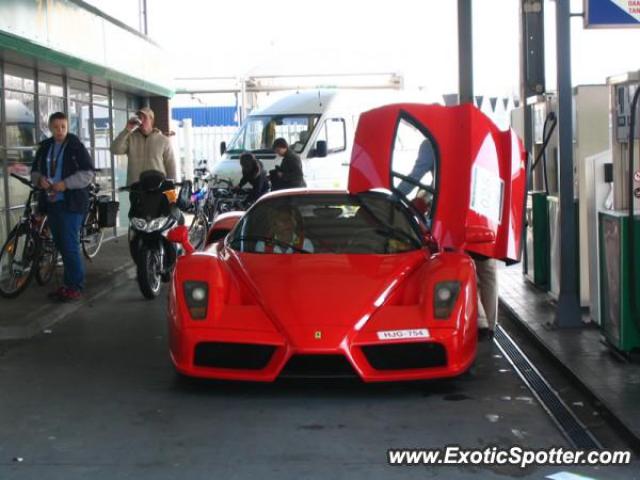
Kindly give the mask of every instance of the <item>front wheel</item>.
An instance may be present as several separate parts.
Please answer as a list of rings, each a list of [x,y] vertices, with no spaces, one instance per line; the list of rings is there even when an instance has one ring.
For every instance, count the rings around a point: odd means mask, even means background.
[[[208,230],[208,222],[206,217],[204,213],[200,210],[198,210],[195,215],[189,228],[188,235],[189,233],[189,241],[196,250],[200,250],[204,246]]]
[[[28,225],[24,224],[14,229],[9,236],[0,252],[0,295],[6,298],[15,298],[27,287],[34,273],[34,260],[38,251],[38,241],[36,235],[28,229]]]
[[[141,291],[144,297],[151,300],[156,298],[159,294],[161,286],[161,277],[162,267],[159,252],[155,249],[150,249],[144,248],[139,252],[140,256],[137,267],[137,280]]]

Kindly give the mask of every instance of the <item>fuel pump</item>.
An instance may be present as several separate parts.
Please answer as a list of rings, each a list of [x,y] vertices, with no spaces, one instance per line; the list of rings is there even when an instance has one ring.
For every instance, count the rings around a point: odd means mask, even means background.
[[[631,353],[640,349],[640,257],[640,162],[638,158],[640,134],[638,108],[640,93],[640,72],[634,72],[608,79],[610,94],[612,174],[613,178],[613,210],[599,212],[600,257],[601,276],[601,297],[600,302],[602,326],[605,337],[614,348],[625,353]]]
[[[610,137],[609,130],[609,90],[607,85],[581,85],[573,88],[573,121],[574,194],[574,198],[577,202],[579,260],[578,258],[580,303],[582,307],[589,308],[591,319],[599,324],[598,305],[598,273],[597,211],[605,207],[606,199],[611,187],[610,181],[604,166],[611,163],[609,148]]]
[[[527,278],[539,287],[549,291],[553,297],[558,298],[560,287],[559,277],[561,241],[559,236],[560,218],[558,187],[558,148],[556,106],[555,94],[547,94],[528,98],[532,113],[532,172],[527,204],[527,228],[524,272]],[[592,277],[598,273],[596,257],[588,252],[597,251],[597,221],[595,212],[602,203],[603,176],[600,171],[594,172],[594,155],[609,151],[609,94],[607,85],[580,85],[573,89],[574,201],[578,204],[576,221],[578,225],[578,237],[569,242],[579,247],[579,282],[581,307],[589,308],[593,302],[591,292]],[[512,115],[512,125],[517,126],[523,113],[519,111]],[[598,157],[597,162],[603,163],[602,157]]]
[[[555,113],[556,107],[555,95],[548,94],[527,98],[527,104],[531,106],[533,134],[532,151],[533,160],[531,169],[530,182],[526,210],[527,227],[526,234],[526,267],[525,274],[527,278],[540,288],[548,291],[550,284],[550,247],[548,198],[552,192],[557,194],[557,158],[558,142],[555,130],[557,122]]]

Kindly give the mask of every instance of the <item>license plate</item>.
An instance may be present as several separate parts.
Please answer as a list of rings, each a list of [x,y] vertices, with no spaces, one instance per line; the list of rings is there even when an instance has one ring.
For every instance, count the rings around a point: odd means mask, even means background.
[[[426,329],[408,329],[406,330],[379,331],[377,333],[379,340],[391,340],[411,338],[429,338],[429,331]]]

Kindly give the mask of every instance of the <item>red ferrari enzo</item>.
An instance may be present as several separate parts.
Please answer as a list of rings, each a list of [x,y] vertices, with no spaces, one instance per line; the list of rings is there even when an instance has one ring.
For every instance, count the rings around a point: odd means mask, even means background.
[[[502,132],[483,114],[471,105],[451,107],[399,104],[375,109],[361,115],[354,142],[347,191],[283,190],[263,196],[249,211],[220,216],[209,233],[209,244],[204,251],[179,257],[171,285],[168,311],[171,358],[178,372],[187,376],[271,382],[282,375],[340,375],[353,372],[366,381],[392,381],[452,377],[464,373],[475,359],[477,338],[477,299],[475,267],[467,251],[512,262],[519,260],[526,185],[526,159],[520,142],[513,132]]]

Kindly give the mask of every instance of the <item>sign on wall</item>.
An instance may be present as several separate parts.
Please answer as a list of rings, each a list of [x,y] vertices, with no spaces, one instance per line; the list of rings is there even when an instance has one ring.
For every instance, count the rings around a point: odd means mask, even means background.
[[[640,26],[640,0],[584,0],[584,22],[585,28],[615,28],[636,27]]]

